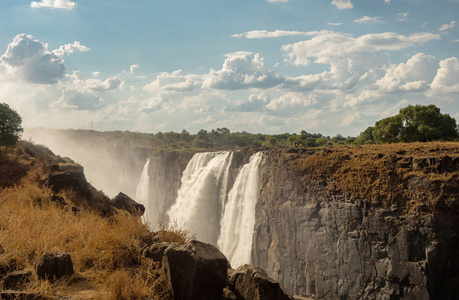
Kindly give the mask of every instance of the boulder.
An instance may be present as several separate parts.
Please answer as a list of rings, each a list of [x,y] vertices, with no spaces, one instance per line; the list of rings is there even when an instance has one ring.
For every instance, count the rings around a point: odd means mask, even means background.
[[[229,279],[229,285],[231,290],[237,295],[239,299],[252,300],[290,300],[293,299],[283,291],[278,282],[269,277],[265,271],[259,268],[248,265],[244,265],[231,272]]]
[[[120,192],[114,199],[110,200],[110,204],[115,207],[119,209],[125,210],[132,214],[144,215],[145,209],[144,205],[138,203],[125,194]]]
[[[163,278],[172,292],[175,300],[202,299],[212,300],[213,299],[220,300],[222,296],[223,290],[227,284],[227,271],[229,264],[224,255],[215,247],[209,244],[196,241],[192,241],[184,245],[176,244],[172,244],[165,250],[162,265]]]
[[[3,289],[7,290],[10,289],[14,289],[22,285],[27,282],[29,282],[32,274],[31,271],[18,270],[20,271],[15,271],[10,273],[5,276],[3,283]]]
[[[42,182],[47,183],[49,187],[51,187],[54,192],[57,193],[64,189],[71,189],[81,196],[88,197],[92,196],[89,190],[88,183],[85,178],[84,172],[84,168],[82,166],[75,164],[53,164],[49,166],[50,171],[48,175]]]
[[[39,278],[40,279],[53,281],[61,278],[65,276],[69,276],[74,274],[73,263],[69,254],[65,253],[59,253],[55,254],[45,253],[41,259],[38,263],[36,267],[36,272]]]

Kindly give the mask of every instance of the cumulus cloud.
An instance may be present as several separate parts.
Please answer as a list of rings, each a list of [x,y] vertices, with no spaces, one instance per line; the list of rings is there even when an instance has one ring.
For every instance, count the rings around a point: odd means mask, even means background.
[[[86,110],[90,111],[93,110],[97,110],[103,107],[101,103],[102,99],[92,94],[86,93],[81,92],[73,89],[67,89],[62,92],[62,95],[58,101],[51,103],[50,107],[54,109],[75,110]]]
[[[167,101],[161,97],[151,97],[141,102],[141,106],[139,110],[139,112],[146,113],[150,113],[155,112],[160,110],[166,105]]]
[[[342,57],[352,58],[352,55],[359,53],[373,53],[381,51],[392,51],[404,49],[417,43],[424,43],[435,39],[439,39],[441,35],[429,33],[418,33],[407,36],[401,35],[391,32],[364,35],[356,38],[346,34],[330,32],[316,36],[309,40],[282,46],[284,53],[284,57],[289,61],[295,65],[308,65],[312,60],[317,63],[329,64],[337,58]]]
[[[309,36],[316,35],[320,32],[316,31],[306,32],[296,31],[274,30],[276,31],[258,30],[252,30],[254,31],[243,32],[245,33],[235,34],[231,36],[233,37],[240,38],[255,39],[270,38],[274,38],[286,36]]]
[[[73,10],[77,5],[76,3],[69,0],[43,0],[40,2],[35,1],[31,2],[30,6],[34,8],[43,8],[41,7],[53,8],[53,9],[57,8],[69,10]]]
[[[382,17],[374,17],[364,16],[363,18],[357,19],[352,22],[362,24],[371,23],[382,23],[381,18]]]
[[[51,51],[48,49],[48,45],[36,39],[32,35],[18,34],[8,46],[5,54],[1,56],[2,63],[9,73],[29,83],[46,84],[54,84],[60,79],[64,77],[65,69],[62,56],[77,51],[87,51],[90,49],[77,43],[62,46],[58,49]]]
[[[446,93],[459,93],[459,60],[455,57],[451,57],[439,62],[440,67],[437,71],[437,73],[431,84],[432,92],[440,94]]]
[[[439,29],[439,31],[443,31],[448,30],[454,28],[456,23],[455,21],[452,21],[446,24],[443,24]]]
[[[338,23],[328,22],[327,24],[331,26],[339,26],[343,24],[344,23]]]
[[[268,104],[266,105],[266,109],[268,113],[273,114],[282,114],[295,115],[304,111],[304,107],[305,108],[313,104],[317,103],[316,95],[312,94],[308,95],[301,93],[294,92],[290,92],[278,98],[273,100]]]
[[[77,51],[84,52],[88,51],[91,49],[87,47],[80,44],[80,42],[76,41],[72,44],[68,44],[60,46],[59,49],[53,50],[52,53],[59,57],[63,57],[64,55],[68,55]]]
[[[353,7],[353,5],[350,0],[334,0],[330,3],[334,5],[339,9],[341,10],[344,9],[352,9]]]
[[[275,72],[269,70],[264,67],[263,59],[259,53],[255,54],[251,52],[235,52],[237,53],[227,54],[226,59],[221,70],[211,70],[209,74],[206,77],[202,86],[204,88],[208,88],[228,90],[234,90],[248,88],[268,88],[276,86],[282,82],[282,78]]]
[[[68,83],[72,89],[83,92],[87,93],[94,92],[104,92],[121,88],[124,86],[124,82],[116,76],[108,78],[104,80],[93,78],[87,78],[78,71],[74,71],[71,75],[68,75],[69,81]]]
[[[158,75],[155,80],[148,84],[144,86],[144,90],[154,93],[155,92],[190,92],[200,87],[203,81],[202,76],[196,75],[195,74],[185,75],[182,74],[182,70],[177,70],[170,73],[165,72]]]
[[[130,68],[130,74],[133,74],[136,69],[140,68],[140,65],[138,64],[133,64],[135,65],[131,65]]]
[[[388,69],[384,77],[377,81],[376,84],[383,92],[397,92],[401,91],[418,92],[426,90],[435,76],[436,70],[438,67],[438,63],[435,57],[422,53],[418,53],[410,58],[406,63],[401,63],[398,65],[391,65]]]
[[[239,103],[234,107],[229,108],[228,110],[231,111],[250,112],[263,111],[266,105],[270,102],[270,98],[268,94],[264,93],[260,93],[262,94],[254,94],[250,95],[249,100],[246,102]]]

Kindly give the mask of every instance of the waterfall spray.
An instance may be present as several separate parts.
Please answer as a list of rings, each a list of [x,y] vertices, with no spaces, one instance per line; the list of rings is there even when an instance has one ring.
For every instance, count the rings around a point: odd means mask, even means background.
[[[226,204],[221,222],[221,232],[218,241],[218,247],[227,257],[234,269],[243,264],[251,262],[251,257],[252,239],[255,222],[255,208],[259,197],[260,181],[260,164],[263,158],[262,152],[258,152],[251,157],[249,163],[243,166],[237,176],[234,184],[228,195],[228,199]]]
[[[151,222],[155,222],[157,220],[152,220],[151,218],[149,200],[150,202],[149,195],[149,184],[150,178],[148,174],[148,171],[150,159],[147,159],[142,172],[139,183],[137,187],[136,196],[136,201],[144,205],[145,209],[145,212],[143,216],[143,219],[146,224],[151,224]]]
[[[182,183],[175,203],[168,212],[169,222],[175,223],[180,227],[185,228],[198,239],[216,245],[220,230],[220,221],[224,203],[226,202],[227,192],[226,188],[230,162],[233,156],[228,152],[214,152],[212,153],[199,153],[195,154],[188,164],[182,176]]]

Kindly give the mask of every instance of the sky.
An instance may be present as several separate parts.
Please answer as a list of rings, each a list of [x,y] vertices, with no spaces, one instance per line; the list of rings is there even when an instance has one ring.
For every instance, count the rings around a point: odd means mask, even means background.
[[[225,127],[231,130],[270,134],[303,131],[328,135],[355,136],[380,119],[394,115],[406,105],[433,104],[459,121],[459,22],[459,0],[149,0],[1,0],[0,5],[0,102],[8,104],[22,116],[24,127],[91,129],[103,131],[124,130],[145,132],[188,131],[192,133]]]

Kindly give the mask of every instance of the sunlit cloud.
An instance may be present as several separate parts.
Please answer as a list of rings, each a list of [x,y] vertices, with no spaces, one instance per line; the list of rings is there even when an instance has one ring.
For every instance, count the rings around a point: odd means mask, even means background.
[[[43,8],[43,7],[47,8],[51,8],[55,9],[56,8],[69,10],[73,10],[77,5],[76,3],[69,0],[43,0],[40,2],[35,1],[31,2],[30,6],[34,8]]]

